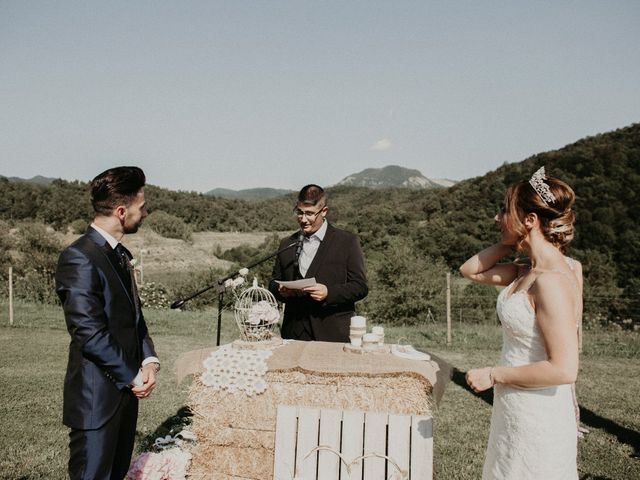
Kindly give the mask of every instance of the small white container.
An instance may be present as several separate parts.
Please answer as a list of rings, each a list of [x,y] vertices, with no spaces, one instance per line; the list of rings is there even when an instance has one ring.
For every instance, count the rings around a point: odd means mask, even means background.
[[[378,341],[378,345],[383,345],[384,343],[384,328],[381,326],[375,326],[373,327],[372,328],[372,333],[378,336],[379,337]]]
[[[354,316],[349,320],[351,320],[350,325],[351,327],[360,328],[366,328],[366,318],[362,316]]]
[[[359,335],[361,336],[365,334],[366,332],[366,327],[350,327],[350,335]]]
[[[350,338],[352,346],[361,347],[362,345],[362,337],[366,332],[366,318],[362,316],[352,316],[350,322]]]
[[[362,348],[365,350],[372,350],[377,347],[379,339],[379,336],[375,334],[371,333],[368,333],[362,336]]]

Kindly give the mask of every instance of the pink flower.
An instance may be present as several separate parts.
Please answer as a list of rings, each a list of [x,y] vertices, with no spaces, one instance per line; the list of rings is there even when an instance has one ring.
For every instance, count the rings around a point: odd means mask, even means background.
[[[144,452],[133,460],[126,478],[132,480],[185,480],[187,468],[191,459],[191,454],[179,448],[171,448],[157,453],[153,452]]]

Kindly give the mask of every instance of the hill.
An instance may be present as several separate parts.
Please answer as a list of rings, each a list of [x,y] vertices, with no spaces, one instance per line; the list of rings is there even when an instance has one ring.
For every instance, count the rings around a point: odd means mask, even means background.
[[[355,174],[350,175],[338,182],[337,186],[350,186],[375,188],[396,187],[416,189],[449,187],[457,183],[451,180],[439,179],[431,179],[426,177],[418,170],[405,168],[400,166],[391,165],[381,168],[369,168]]]
[[[231,199],[254,200],[268,199],[289,194],[294,192],[293,190],[266,188],[257,188],[237,190],[222,188],[216,188],[204,193],[207,195],[217,196],[223,198]]]
[[[433,179],[425,177],[420,171],[406,168],[399,166],[391,165],[381,168],[369,168],[346,177],[336,184],[337,187],[344,186],[375,188],[383,188],[392,187],[416,189],[449,187],[455,184],[455,181],[444,179]],[[293,190],[266,188],[259,188],[236,190],[221,188],[216,188],[207,192],[206,195],[211,195],[229,199],[256,200],[264,200],[295,193]]]
[[[39,175],[38,175],[29,179],[25,179],[18,177],[6,177],[10,182],[25,183],[32,183],[38,185],[49,185],[56,179]]]

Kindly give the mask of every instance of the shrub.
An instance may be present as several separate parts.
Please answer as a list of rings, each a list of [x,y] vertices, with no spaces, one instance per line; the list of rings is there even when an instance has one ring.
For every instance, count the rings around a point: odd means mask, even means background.
[[[242,245],[229,249],[216,256],[219,258],[230,261],[234,263],[233,267],[230,271],[236,270],[249,265],[257,261],[262,259],[278,250],[280,239],[277,234],[271,234],[257,247]],[[255,276],[257,277],[260,285],[267,285],[271,277],[275,259],[269,259],[262,263],[252,268],[247,278],[251,282]]]
[[[445,308],[444,295],[446,287],[445,276],[447,268],[442,259],[421,255],[415,255],[415,247],[403,237],[389,238],[388,246],[378,256],[368,259],[368,272],[369,296],[357,307],[375,323],[415,325],[426,322],[429,310],[437,321],[444,317]]]
[[[78,220],[73,221],[69,226],[71,230],[74,234],[84,234],[89,224],[88,222],[82,219],[76,219]]]
[[[208,291],[185,303],[181,310],[199,310],[212,305],[217,305],[217,290],[216,288],[218,280],[225,275],[218,269],[210,269],[208,270],[199,272],[179,280],[172,287],[172,298],[179,299],[184,299],[209,286],[215,286]],[[231,295],[226,295],[225,300],[227,303],[226,308],[231,300]]]
[[[22,223],[16,228],[14,246],[16,250],[16,260],[14,264],[15,297],[25,300],[46,303],[57,303],[54,280],[58,257],[63,247],[53,234],[51,229],[40,223]]]
[[[495,323],[497,319],[496,309],[497,291],[496,287],[472,282],[464,286],[458,294],[452,297],[452,317],[460,320],[466,323]]]
[[[152,212],[146,219],[144,223],[157,233],[167,238],[173,238],[188,241],[192,241],[192,229],[180,218],[160,210]]]
[[[138,290],[142,307],[149,308],[154,308],[158,309],[170,307],[170,302],[167,288],[161,284],[153,282],[146,282],[143,284],[139,285]]]

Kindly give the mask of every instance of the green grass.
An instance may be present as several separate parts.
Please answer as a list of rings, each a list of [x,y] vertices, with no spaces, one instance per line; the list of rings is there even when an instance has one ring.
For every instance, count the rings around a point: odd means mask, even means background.
[[[0,303],[0,415],[3,429],[0,438],[0,479],[66,479],[68,429],[61,424],[62,386],[66,364],[68,337],[60,308],[20,303],[16,305],[15,326],[8,327],[7,303]],[[640,478],[640,460],[631,456],[640,453],[640,366],[640,333],[597,330],[585,332],[578,388],[579,401],[583,409],[583,424],[592,431],[579,444],[579,470],[581,480]],[[480,477],[489,428],[490,408],[485,396],[473,395],[462,383],[463,372],[470,367],[494,364],[499,356],[502,335],[496,325],[454,324],[453,345],[447,348],[445,330],[442,325],[429,323],[418,327],[389,327],[385,329],[388,343],[400,339],[431,352],[448,361],[458,372],[447,386],[443,399],[435,413],[434,466],[437,479],[476,479]],[[215,345],[216,311],[185,312],[146,310],[146,317],[163,364],[159,385],[152,397],[141,403],[136,448],[138,452],[159,434],[165,434],[167,425],[177,424],[186,401],[188,382],[177,386],[172,366],[181,352]],[[226,314],[223,320],[222,343],[229,342],[236,337],[234,319]]]

